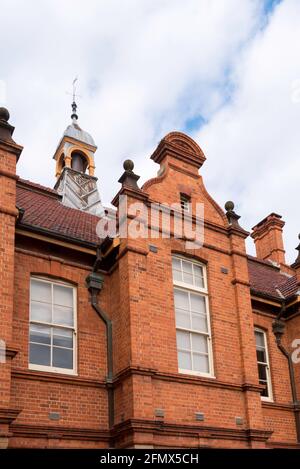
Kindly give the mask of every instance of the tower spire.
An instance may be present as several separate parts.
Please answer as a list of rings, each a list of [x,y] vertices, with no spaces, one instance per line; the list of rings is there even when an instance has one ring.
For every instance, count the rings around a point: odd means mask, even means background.
[[[77,97],[76,92],[76,82],[78,81],[78,77],[77,77],[73,80],[72,84],[73,88],[73,92],[72,95],[73,95],[72,110],[71,118],[74,124],[75,123],[76,123],[78,119],[77,109],[77,105],[75,99]]]

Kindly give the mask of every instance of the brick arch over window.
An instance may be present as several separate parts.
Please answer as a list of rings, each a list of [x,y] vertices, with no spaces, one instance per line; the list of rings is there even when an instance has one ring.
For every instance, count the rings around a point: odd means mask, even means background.
[[[78,287],[78,279],[74,280],[73,275],[58,275],[53,268],[52,270],[51,268],[50,272],[35,270],[30,271],[29,275],[30,279],[32,277],[39,277],[46,280],[53,281],[63,282],[64,283],[69,284],[74,287]]]

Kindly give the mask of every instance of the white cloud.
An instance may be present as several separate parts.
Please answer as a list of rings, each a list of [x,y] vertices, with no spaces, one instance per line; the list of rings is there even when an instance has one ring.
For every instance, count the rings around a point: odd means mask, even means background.
[[[231,101],[211,118],[209,123],[196,135],[207,156],[207,162],[204,172],[208,187],[219,201],[235,200],[238,207],[237,211],[243,216],[242,224],[248,228],[273,211],[282,215],[286,222],[285,234],[288,258],[292,262],[296,257],[294,249],[297,243],[297,234],[300,229],[298,218],[299,214],[299,199],[298,190],[300,166],[299,152],[300,146],[300,105],[295,88],[300,77],[300,57],[299,52],[300,34],[299,25],[300,5],[297,0],[287,0],[278,6],[270,20],[268,27],[259,33],[235,64],[232,77],[236,87]]]
[[[163,134],[175,129],[183,130],[187,121],[201,115],[210,122],[203,130],[194,134],[208,156],[203,171],[210,190],[219,203],[231,197],[237,201],[244,225],[248,227],[270,211],[280,211],[289,223],[290,240],[295,231],[296,196],[291,182],[297,173],[297,139],[296,122],[300,105],[292,104],[290,98],[291,82],[299,77],[299,58],[296,53],[298,1],[286,0],[277,9],[264,30],[260,29],[264,21],[262,0],[127,0],[53,1],[13,0],[1,5],[0,51],[1,57],[0,79],[7,84],[7,105],[12,113],[11,121],[16,127],[15,140],[25,146],[18,168],[20,176],[54,186],[54,165],[51,158],[62,132],[69,122],[71,97],[67,93],[75,76],[79,74],[79,116],[81,126],[92,134],[99,147],[96,158],[99,181],[103,200],[109,202],[118,189],[118,179],[122,172],[122,161],[129,157],[135,161],[137,173],[145,180],[156,172],[157,168],[148,158]],[[280,178],[284,173],[287,180],[280,185],[284,193],[281,199],[277,194]],[[268,175],[268,180],[264,181],[263,174]]]

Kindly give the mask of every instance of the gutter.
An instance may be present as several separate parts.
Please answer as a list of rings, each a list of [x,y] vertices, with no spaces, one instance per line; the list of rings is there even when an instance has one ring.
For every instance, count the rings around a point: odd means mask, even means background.
[[[114,422],[114,401],[113,378],[113,351],[112,326],[112,322],[110,319],[102,309],[99,304],[99,294],[102,289],[104,281],[103,276],[99,273],[93,271],[86,279],[87,287],[91,295],[91,304],[94,309],[98,315],[104,323],[106,327],[107,349],[107,369],[106,386],[108,394],[108,413],[109,429],[113,428]]]
[[[294,411],[296,428],[297,439],[297,443],[300,444],[300,403],[298,400],[295,378],[293,363],[291,356],[282,344],[281,340],[284,333],[285,328],[285,324],[281,319],[286,311],[286,307],[283,301],[282,303],[282,307],[276,318],[273,322],[272,326],[273,332],[275,336],[277,346],[282,353],[288,361],[289,372],[293,403],[292,402]]]

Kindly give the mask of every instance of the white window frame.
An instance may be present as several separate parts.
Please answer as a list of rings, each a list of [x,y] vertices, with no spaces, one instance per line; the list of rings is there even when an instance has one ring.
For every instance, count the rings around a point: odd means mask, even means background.
[[[73,285],[66,282],[55,280],[48,278],[36,276],[30,276],[30,289],[29,308],[30,312],[29,319],[29,335],[30,333],[30,328],[31,324],[41,325],[58,328],[72,330],[73,332],[73,369],[64,368],[42,365],[34,364],[30,363],[30,355],[29,357],[30,349],[30,336],[28,342],[28,364],[30,370],[43,371],[56,373],[63,374],[73,375],[77,375],[77,307],[77,288]],[[73,293],[73,326],[67,326],[59,324],[51,323],[41,321],[31,320],[31,280],[35,280],[49,284],[63,286],[65,286],[72,289]],[[51,355],[53,345],[51,343]],[[52,298],[52,309],[53,307],[53,297]],[[53,286],[51,289],[53,295]]]
[[[264,342],[264,346],[266,358],[266,362],[261,362],[257,360],[257,364],[261,364],[265,366],[266,368],[267,384],[268,396],[265,396],[261,395],[261,400],[271,402],[273,402],[273,395],[272,384],[270,368],[269,353],[268,348],[267,335],[265,330],[258,327],[254,328],[255,333],[257,332],[263,335]],[[256,350],[257,350],[256,340],[255,338],[255,342]]]
[[[196,334],[207,337],[208,353],[208,359],[209,371],[208,373],[187,369],[182,369],[178,367],[179,373],[200,376],[204,377],[215,378],[214,371],[213,352],[212,345],[211,326],[208,294],[207,273],[206,265],[198,261],[187,258],[183,256],[177,255],[172,255],[172,260],[176,259],[190,263],[190,264],[199,266],[202,268],[203,276],[203,287],[199,287],[185,283],[181,281],[175,280],[173,275],[173,293],[177,289],[182,291],[201,294],[201,295],[205,300],[206,315],[207,323],[207,333],[201,332],[197,330],[193,329],[188,329],[181,327],[176,327],[176,332],[179,331],[188,332]],[[177,349],[177,358],[178,356],[178,347]],[[171,273],[173,274],[173,268]]]

